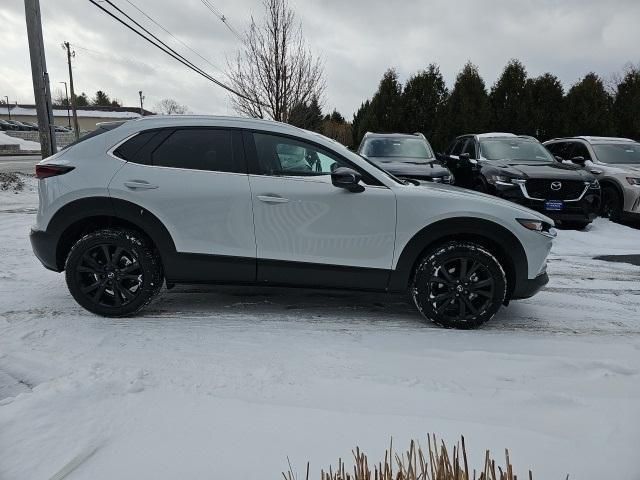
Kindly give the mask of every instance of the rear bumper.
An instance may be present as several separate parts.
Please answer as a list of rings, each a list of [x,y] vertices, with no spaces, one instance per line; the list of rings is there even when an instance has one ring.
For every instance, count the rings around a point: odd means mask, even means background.
[[[31,229],[30,234],[30,240],[32,247],[34,253],[46,269],[58,272],[62,270],[57,266],[56,251],[56,239],[50,234],[44,231]]]
[[[512,295],[511,300],[515,300],[529,298],[533,296],[549,282],[548,274],[545,272],[532,279],[522,279],[518,281]]]

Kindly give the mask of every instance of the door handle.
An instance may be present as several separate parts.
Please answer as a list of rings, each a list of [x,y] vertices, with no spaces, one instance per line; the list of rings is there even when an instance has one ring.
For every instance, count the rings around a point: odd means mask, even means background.
[[[154,185],[142,180],[131,180],[129,181],[123,182],[125,186],[130,189],[157,189],[159,185]]]
[[[261,201],[267,203],[285,203],[289,202],[289,199],[287,198],[282,197],[273,195],[257,195],[257,198]]]

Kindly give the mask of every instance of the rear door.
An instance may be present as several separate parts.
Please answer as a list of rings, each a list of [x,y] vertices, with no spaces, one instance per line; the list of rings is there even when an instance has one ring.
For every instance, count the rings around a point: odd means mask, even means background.
[[[241,131],[218,128],[176,128],[138,134],[114,150],[112,155],[128,160],[111,181],[109,189],[112,197],[122,199],[149,211],[161,221],[170,233],[178,254],[202,254],[201,260],[213,266],[217,264],[221,267],[207,273],[206,280],[254,281],[256,249],[251,199]]]

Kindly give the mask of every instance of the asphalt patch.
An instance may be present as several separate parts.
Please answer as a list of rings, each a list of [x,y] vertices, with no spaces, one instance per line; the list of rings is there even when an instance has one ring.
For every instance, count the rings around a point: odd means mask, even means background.
[[[592,257],[596,260],[601,260],[610,262],[621,263],[626,263],[631,264],[636,266],[640,266],[640,255],[603,255],[601,256]]]

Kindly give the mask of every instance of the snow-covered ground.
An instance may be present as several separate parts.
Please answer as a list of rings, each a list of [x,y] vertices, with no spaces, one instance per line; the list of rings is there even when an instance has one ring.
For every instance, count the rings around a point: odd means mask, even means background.
[[[26,140],[16,137],[10,136],[4,132],[0,131],[0,145],[19,145],[19,149],[21,150],[40,151],[41,145],[37,142]]]
[[[464,433],[474,465],[480,463],[486,447],[499,456],[506,446],[520,476],[531,467],[537,479],[596,479],[637,480],[640,476],[637,454],[640,439],[640,267],[591,259],[600,254],[640,254],[640,231],[598,219],[587,232],[561,231],[549,263],[550,285],[535,298],[510,304],[482,329],[468,332],[441,329],[424,323],[404,296],[228,287],[183,286],[164,292],[139,318],[106,320],[83,311],[69,296],[62,275],[47,271],[33,257],[27,237],[37,199],[30,179],[24,193],[0,192],[0,477],[4,479],[49,479],[76,457],[87,458],[67,479],[170,479],[279,478],[288,456],[302,478],[306,460],[311,462],[312,479],[339,457],[348,458],[356,443],[374,456],[382,453],[392,435],[396,446],[403,449],[411,436],[422,439],[432,430],[451,443]]]

